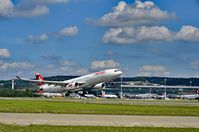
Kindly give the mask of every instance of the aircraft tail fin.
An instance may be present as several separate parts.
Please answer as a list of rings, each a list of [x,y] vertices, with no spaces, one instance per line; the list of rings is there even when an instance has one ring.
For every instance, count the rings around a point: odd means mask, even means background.
[[[43,81],[44,80],[43,76],[39,73],[35,73],[37,74],[35,76],[36,80],[40,80]],[[39,82],[36,84],[40,86],[44,84],[45,83]]]

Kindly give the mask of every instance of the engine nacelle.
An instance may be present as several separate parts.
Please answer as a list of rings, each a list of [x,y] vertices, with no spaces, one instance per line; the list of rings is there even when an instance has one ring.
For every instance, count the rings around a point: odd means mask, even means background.
[[[78,88],[79,87],[79,83],[75,82],[71,83],[70,83],[66,85],[66,88],[73,89],[74,88]]]
[[[105,84],[104,83],[101,83],[94,85],[94,88],[97,89],[104,89],[105,88]]]

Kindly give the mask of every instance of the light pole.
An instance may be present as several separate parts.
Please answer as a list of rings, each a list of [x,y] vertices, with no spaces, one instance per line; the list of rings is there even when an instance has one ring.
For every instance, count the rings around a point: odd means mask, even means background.
[[[14,79],[12,79],[12,90],[14,90]]]
[[[123,98],[122,85],[122,75],[121,77],[121,81],[120,84],[121,82],[120,89],[120,98],[122,99]]]
[[[166,101],[166,84],[167,86],[166,82],[167,80],[165,76],[164,84],[165,82],[165,86],[164,93],[165,95],[164,96]]]
[[[190,81],[190,88],[192,85],[192,81]]]

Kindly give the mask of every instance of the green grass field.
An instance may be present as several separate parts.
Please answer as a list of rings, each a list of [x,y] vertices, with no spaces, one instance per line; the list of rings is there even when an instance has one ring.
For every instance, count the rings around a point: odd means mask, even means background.
[[[97,104],[89,103],[91,104],[86,104],[79,102],[56,101],[38,100],[10,100],[0,99],[0,112],[14,112],[23,113],[49,113],[70,114],[104,114],[125,115],[154,115],[175,116],[199,116],[199,105],[194,106],[170,105],[141,105],[135,104],[137,105],[117,104]]]
[[[74,132],[161,132],[198,132],[199,130],[199,129],[189,128],[164,128],[146,127],[107,127],[89,126],[57,126],[39,125],[22,126],[14,125],[10,125],[0,124],[0,132],[46,132],[50,131],[57,132],[68,132],[68,131],[72,132],[76,131]]]

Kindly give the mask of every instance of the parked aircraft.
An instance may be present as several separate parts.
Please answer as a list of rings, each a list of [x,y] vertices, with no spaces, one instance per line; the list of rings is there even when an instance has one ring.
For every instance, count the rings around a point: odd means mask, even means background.
[[[198,96],[198,94],[190,94],[186,95],[180,95],[180,98],[183,99],[191,99],[189,100],[193,99],[196,99]]]
[[[147,93],[145,94],[138,94],[134,96],[138,99],[146,99],[157,98],[158,95],[156,94]]]
[[[106,98],[114,99],[119,98],[117,97],[119,96],[110,94],[106,94],[101,97]]]
[[[64,97],[64,94],[60,93],[50,93],[44,92],[46,93],[40,92],[38,94],[43,96],[44,97],[51,98],[60,97]]]

